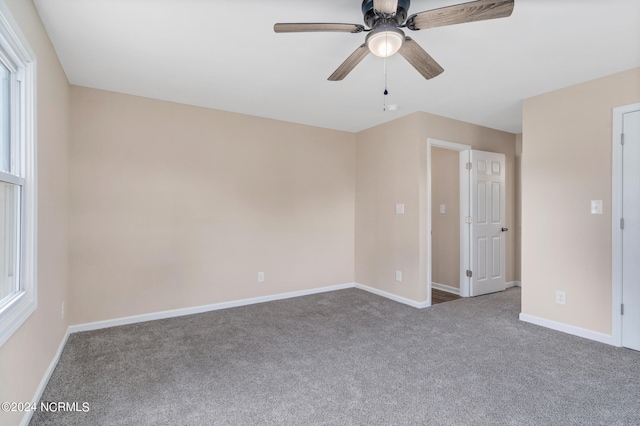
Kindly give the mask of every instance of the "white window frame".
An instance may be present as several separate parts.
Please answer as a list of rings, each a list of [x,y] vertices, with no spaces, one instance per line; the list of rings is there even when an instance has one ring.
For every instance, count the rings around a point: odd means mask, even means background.
[[[18,149],[19,156],[11,155],[19,175],[3,173],[0,180],[21,185],[22,189],[19,244],[18,255],[20,260],[18,273],[19,291],[6,303],[0,306],[0,348],[37,308],[37,214],[36,107],[36,58],[25,38],[4,2],[0,0],[0,60],[15,71],[21,87],[17,97],[12,95],[11,109],[18,107],[19,111],[18,120],[12,121],[12,148]]]

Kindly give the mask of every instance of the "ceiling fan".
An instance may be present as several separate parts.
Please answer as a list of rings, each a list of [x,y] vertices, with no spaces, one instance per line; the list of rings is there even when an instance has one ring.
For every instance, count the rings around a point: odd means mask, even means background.
[[[510,16],[514,7],[514,0],[479,0],[413,14],[407,18],[410,0],[363,0],[362,7],[365,25],[337,23],[276,23],[273,30],[277,33],[304,32],[346,32],[353,33],[368,32],[364,43],[355,50],[336,70],[327,80],[338,81],[344,79],[370,52],[379,57],[389,57],[397,52],[407,60],[419,73],[429,80],[445,71],[435,60],[410,37],[406,36],[400,28],[407,28],[414,31],[435,27],[506,17]]]

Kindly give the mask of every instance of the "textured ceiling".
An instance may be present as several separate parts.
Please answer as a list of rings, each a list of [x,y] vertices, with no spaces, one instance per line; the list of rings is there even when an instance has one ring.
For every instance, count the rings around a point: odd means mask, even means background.
[[[332,33],[274,34],[274,22],[331,22],[362,23],[360,0],[34,0],[71,84],[342,130],[359,131],[412,112],[423,111],[515,133],[522,131],[522,99],[624,70],[640,66],[640,0],[516,0],[512,17],[418,31],[404,30],[441,64],[446,72],[428,82],[399,55],[387,59],[387,104],[399,104],[398,112],[383,112],[384,60],[369,54],[343,82],[328,82],[327,78],[364,40],[366,34]],[[450,0],[412,0],[410,14],[457,3]]]

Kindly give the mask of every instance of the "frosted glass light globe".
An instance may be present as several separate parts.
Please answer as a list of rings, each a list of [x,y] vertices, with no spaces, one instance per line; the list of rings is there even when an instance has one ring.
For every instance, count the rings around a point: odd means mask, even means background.
[[[379,57],[389,57],[396,53],[401,47],[405,39],[404,33],[396,27],[385,24],[374,28],[366,37],[366,43],[371,53]]]

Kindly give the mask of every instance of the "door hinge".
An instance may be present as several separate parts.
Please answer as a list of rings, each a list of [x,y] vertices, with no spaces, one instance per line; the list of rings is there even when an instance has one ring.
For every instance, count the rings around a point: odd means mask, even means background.
[[[465,222],[468,224],[472,224],[472,217],[469,216],[465,218]]]
[[[471,170],[472,168],[472,164],[471,162],[467,162],[466,164],[466,168],[467,170]]]
[[[620,229],[624,229],[624,218],[621,218],[620,221]]]
[[[624,304],[621,304],[621,315],[624,315]]]
[[[472,277],[472,271],[470,270],[466,270],[466,276],[468,277]]]
[[[622,133],[621,136],[621,145],[624,145],[624,133]]]

